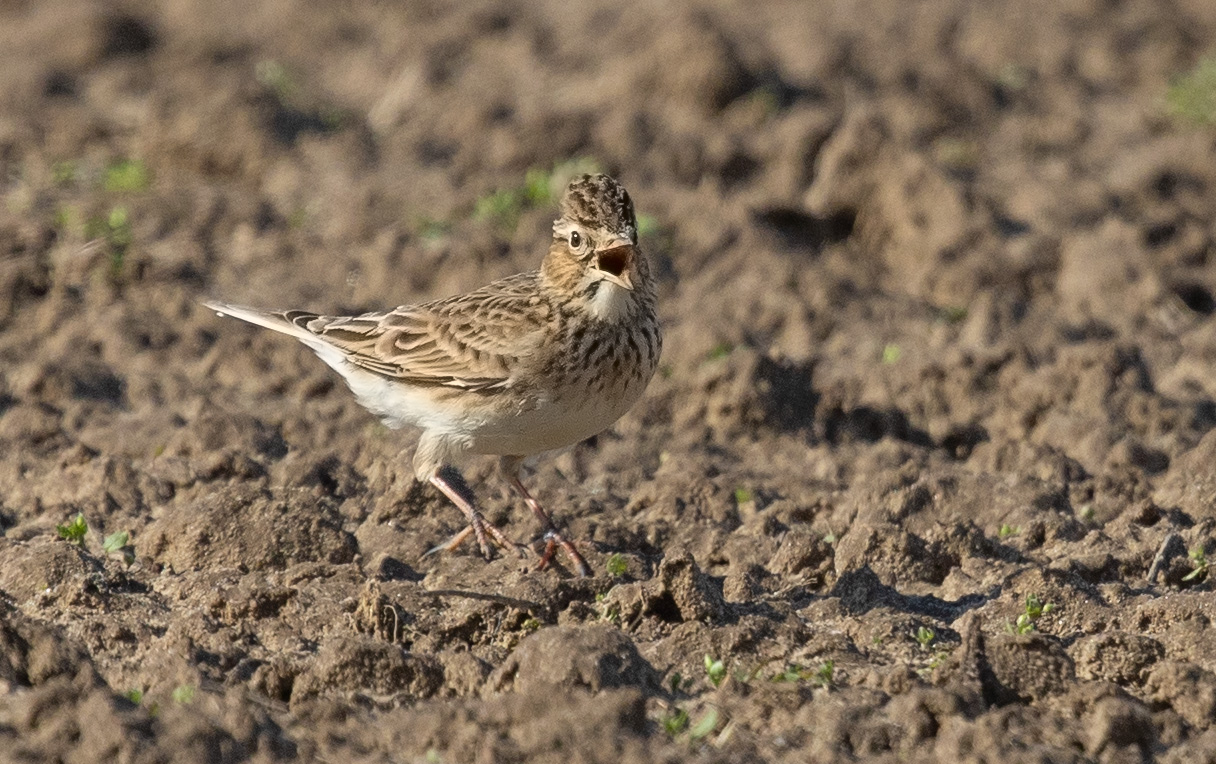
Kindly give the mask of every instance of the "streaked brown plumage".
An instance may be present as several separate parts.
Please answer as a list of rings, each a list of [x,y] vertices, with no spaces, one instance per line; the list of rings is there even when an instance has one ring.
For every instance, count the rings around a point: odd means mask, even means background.
[[[556,544],[563,547],[581,575],[590,571],[580,554],[557,531],[548,515],[519,482],[519,469],[525,457],[574,444],[609,427],[639,398],[658,365],[661,343],[654,288],[647,259],[637,246],[637,227],[632,202],[623,187],[606,175],[585,175],[571,181],[563,197],[550,249],[539,270],[502,279],[469,293],[427,303],[349,317],[332,317],[299,311],[269,312],[212,302],[205,303],[218,312],[297,337],[345,379],[362,404],[391,427],[416,426],[423,430],[413,465],[417,478],[433,483],[464,511],[470,526],[436,549],[452,549],[472,534],[488,558],[491,540],[508,549],[516,546],[482,517],[453,463],[464,453],[498,455],[503,473],[546,527],[547,547],[541,564],[549,562]]]

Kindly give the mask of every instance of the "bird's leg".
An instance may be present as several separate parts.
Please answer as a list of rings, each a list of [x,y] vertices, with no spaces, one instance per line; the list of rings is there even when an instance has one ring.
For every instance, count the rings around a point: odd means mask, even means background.
[[[517,457],[503,457],[500,463],[500,468],[514,490],[519,494],[541,523],[544,529],[544,536],[546,547],[541,559],[540,568],[543,569],[549,565],[558,545],[566,553],[580,576],[585,577],[591,576],[591,568],[572,543],[561,535],[550,516],[541,505],[528,491],[520,480],[521,459]]]
[[[488,522],[475,506],[475,498],[472,491],[457,470],[449,466],[441,466],[431,474],[429,481],[448,497],[465,515],[470,524],[446,542],[428,551],[425,556],[440,551],[450,552],[458,547],[471,535],[475,537],[485,560],[492,558],[490,539],[506,550],[514,550],[522,554],[517,544],[512,541],[492,523]]]

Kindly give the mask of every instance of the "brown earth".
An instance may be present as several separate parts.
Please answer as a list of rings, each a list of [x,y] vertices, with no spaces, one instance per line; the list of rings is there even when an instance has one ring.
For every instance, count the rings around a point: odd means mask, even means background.
[[[841,761],[1075,762],[1216,762],[1216,594],[1188,551],[1212,548],[1216,522],[1216,132],[1169,115],[1166,89],[1216,45],[1216,15],[1209,0],[802,3],[361,3],[9,0],[0,11],[0,761],[90,762]],[[620,176],[647,217],[646,247],[660,267],[665,363],[643,402],[610,431],[538,466],[528,480],[583,547],[598,575],[588,580],[472,552],[420,556],[460,527],[458,512],[410,478],[411,437],[379,427],[328,369],[294,342],[211,316],[198,297],[338,312],[373,309],[455,293],[539,263],[553,205],[493,194],[580,157]],[[467,470],[491,518],[521,539],[539,529],[484,462]],[[91,528],[79,548],[55,533],[79,512]],[[127,530],[129,548],[106,553],[103,538]],[[1027,598],[1052,606],[1027,622]]]

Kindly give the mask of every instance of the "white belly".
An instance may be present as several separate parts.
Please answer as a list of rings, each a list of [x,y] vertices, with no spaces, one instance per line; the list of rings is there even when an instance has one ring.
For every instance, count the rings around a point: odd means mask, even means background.
[[[596,394],[567,394],[556,399],[533,400],[515,409],[480,405],[475,397],[470,397],[464,406],[436,399],[431,391],[413,388],[370,374],[346,364],[334,365],[343,375],[360,402],[393,429],[411,425],[446,440],[453,452],[465,451],[485,455],[529,456],[570,446],[605,430],[621,417],[642,395],[648,380],[640,380]]]
[[[469,450],[477,454],[527,456],[570,446],[605,430],[618,420],[640,397],[645,387],[645,383],[636,383],[609,395],[587,396],[572,396],[556,401],[542,401],[532,408],[504,417],[495,417],[482,422],[471,434]]]

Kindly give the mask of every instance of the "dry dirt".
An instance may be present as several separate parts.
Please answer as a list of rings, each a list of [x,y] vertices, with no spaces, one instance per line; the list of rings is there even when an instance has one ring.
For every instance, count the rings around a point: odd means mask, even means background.
[[[713,761],[1216,762],[1216,593],[1190,550],[1216,555],[1216,130],[1170,116],[1166,89],[1216,46],[1211,0],[1032,0],[1017,2],[390,3],[8,0],[0,5],[0,761],[554,762]],[[411,435],[379,427],[328,369],[295,342],[210,315],[199,297],[336,312],[373,309],[450,294],[539,264],[554,210],[517,189],[578,158],[619,175],[646,216],[645,246],[659,265],[665,360],[644,401],[609,432],[539,464],[527,480],[583,546],[598,575],[587,580],[472,553],[420,556],[460,527],[458,512],[410,478]],[[540,529],[485,462],[468,468],[489,516],[517,538],[534,539]],[[80,547],[56,533],[80,512],[90,528]],[[104,538],[128,531],[128,547],[106,552]]]

